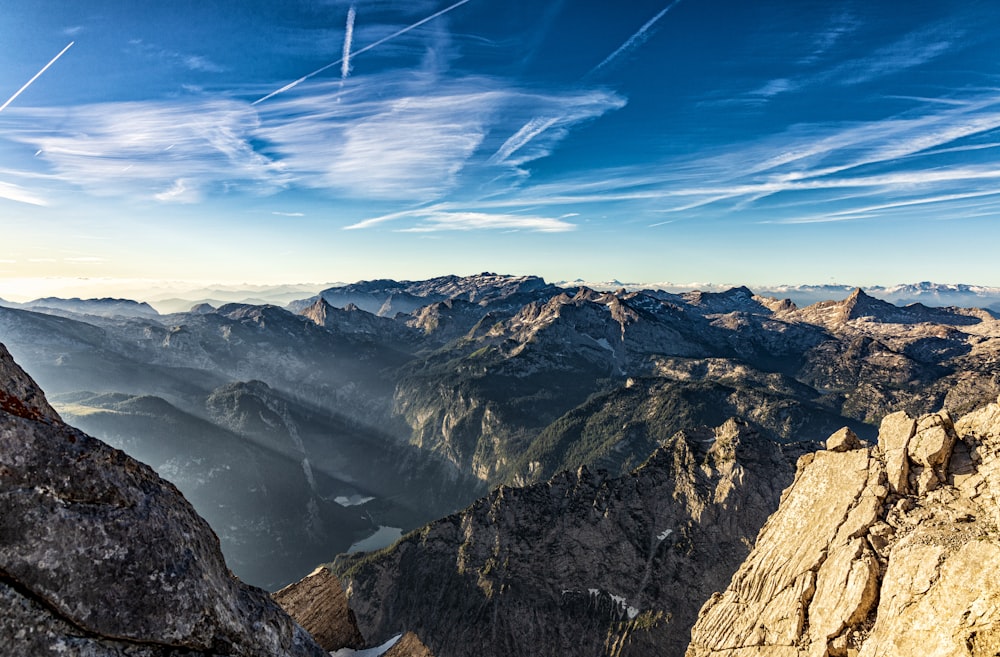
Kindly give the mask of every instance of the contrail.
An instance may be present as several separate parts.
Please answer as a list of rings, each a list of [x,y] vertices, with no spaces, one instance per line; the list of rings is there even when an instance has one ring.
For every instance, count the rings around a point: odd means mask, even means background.
[[[646,32],[663,16],[682,0],[675,0],[663,9],[656,15],[648,21],[623,44],[589,72],[587,76],[594,74],[620,56],[625,52],[640,44],[644,38]]]
[[[471,0],[460,0],[460,1],[394,33],[350,54],[354,57],[380,45],[420,26],[470,1]],[[253,102],[252,105],[256,105],[277,95],[293,88],[303,82],[345,61],[349,57],[343,57],[312,72]]]
[[[72,41],[51,60],[37,73],[17,91],[2,105],[0,105],[0,111],[2,111],[37,79],[69,49],[75,42]]]
[[[355,7],[352,5],[348,11],[341,67],[341,75],[342,79],[346,79],[350,70],[350,61],[354,24],[356,13]]]
[[[559,121],[559,117],[546,119],[541,117],[531,119],[519,130],[504,143],[490,159],[490,163],[501,163],[538,136],[547,130]],[[585,81],[627,51],[639,46],[644,40],[649,29],[669,11],[682,0],[674,0],[635,32],[630,38],[600,63],[581,78]]]
[[[561,117],[548,118],[544,117],[535,117],[528,121],[525,125],[509,138],[504,143],[490,159],[489,163],[501,163],[526,144],[555,124]]]

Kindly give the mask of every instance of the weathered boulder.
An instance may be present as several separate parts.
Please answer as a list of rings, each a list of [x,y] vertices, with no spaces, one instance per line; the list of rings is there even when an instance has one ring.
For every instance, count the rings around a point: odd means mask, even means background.
[[[830,451],[839,452],[847,451],[864,447],[864,445],[853,431],[847,427],[843,427],[828,438],[825,445],[826,449]]]
[[[918,493],[930,491],[946,480],[946,471],[949,459],[956,440],[952,419],[946,412],[926,415],[918,420],[914,434],[907,444],[907,457],[916,466],[913,478]]]
[[[909,471],[907,455],[907,446],[916,429],[916,421],[902,411],[885,416],[881,422],[878,437],[878,444],[883,454],[886,463],[887,483],[892,493],[904,494],[908,493],[908,479]]]
[[[149,467],[63,423],[31,379],[14,362],[0,344],[0,643],[10,655],[165,655],[304,656],[320,657],[326,653],[261,590],[241,584],[226,568],[216,535],[172,485],[160,479]]]
[[[801,458],[795,480],[783,496],[781,506],[762,528],[753,550],[724,593],[713,596],[703,608],[693,631],[688,656],[855,657],[995,655],[1000,643],[1000,589],[993,575],[1000,566],[1000,534],[997,529],[997,495],[1000,491],[1000,405],[993,404],[954,423],[945,411],[914,420],[903,414],[892,414],[883,421],[877,448],[840,452],[822,452]],[[907,483],[906,469],[911,467],[915,476]]]

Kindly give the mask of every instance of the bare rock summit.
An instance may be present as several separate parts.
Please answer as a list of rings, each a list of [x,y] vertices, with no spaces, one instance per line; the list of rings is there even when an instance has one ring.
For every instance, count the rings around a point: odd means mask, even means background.
[[[975,656],[1000,654],[1000,589],[994,579],[1000,563],[1000,404],[991,404],[954,422],[945,411],[914,419],[898,412],[883,419],[877,446],[809,454],[800,459],[794,482],[784,493],[778,510],[762,528],[753,550],[724,593],[717,593],[705,604],[692,631],[687,657],[808,657]]]

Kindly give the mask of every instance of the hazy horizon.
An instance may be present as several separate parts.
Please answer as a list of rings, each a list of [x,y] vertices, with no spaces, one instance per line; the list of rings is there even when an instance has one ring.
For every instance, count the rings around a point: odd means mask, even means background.
[[[116,298],[150,303],[155,309],[158,303],[177,299],[197,301],[215,293],[217,300],[230,301],[249,299],[255,294],[265,301],[274,296],[287,297],[289,301],[305,298],[330,287],[343,286],[375,279],[362,279],[346,281],[262,283],[234,281],[200,281],[117,279],[110,280],[76,279],[29,279],[21,281],[21,285],[12,285],[10,280],[0,282],[0,300],[15,303],[23,303],[49,297],[67,299],[86,299]],[[631,281],[613,278],[605,280],[588,280],[578,277],[553,279],[542,277],[547,283],[567,286],[577,283],[599,289],[610,289],[621,286],[630,290],[647,289],[661,289],[672,292],[694,291],[698,290],[716,292],[742,286],[761,293],[798,288],[821,288],[849,290],[857,288],[880,290],[929,282],[941,286],[965,285],[1000,294],[1000,287],[984,285],[967,281],[902,281],[864,285],[848,281],[806,282],[789,282],[777,284],[756,284],[744,281]],[[472,276],[481,272],[458,274],[448,272],[428,277],[433,278],[452,275]],[[419,277],[399,277],[392,280],[403,281],[418,281],[427,279]],[[533,274],[508,274],[514,276]]]

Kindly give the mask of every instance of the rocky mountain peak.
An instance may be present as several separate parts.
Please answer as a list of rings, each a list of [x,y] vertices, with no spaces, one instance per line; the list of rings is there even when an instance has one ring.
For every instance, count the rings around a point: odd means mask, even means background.
[[[61,311],[109,318],[119,316],[124,317],[147,318],[160,316],[158,312],[146,302],[140,302],[129,299],[115,298],[96,298],[88,299],[74,298],[66,299],[54,297],[46,297],[27,302],[19,305],[23,308],[38,310],[42,312],[51,311]]]
[[[299,314],[309,319],[318,325],[322,326],[325,325],[327,318],[333,308],[323,297],[318,297],[315,302],[303,309]],[[354,304],[348,304],[355,308]]]
[[[878,317],[896,309],[892,304],[877,299],[865,293],[862,288],[858,287],[841,303],[843,310],[843,315],[846,320],[855,319],[866,316]]]

